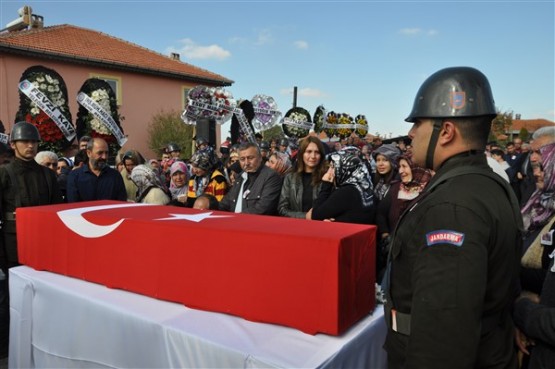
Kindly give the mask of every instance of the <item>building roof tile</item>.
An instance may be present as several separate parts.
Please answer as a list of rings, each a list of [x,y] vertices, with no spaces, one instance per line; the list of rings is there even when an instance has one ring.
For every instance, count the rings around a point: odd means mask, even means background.
[[[550,121],[546,119],[513,119],[511,128],[513,132],[516,131],[520,131],[523,127],[529,132],[533,132],[542,127],[555,125],[555,122]]]
[[[233,81],[215,73],[169,57],[132,43],[109,35],[104,33],[67,24],[59,25],[0,34],[0,50],[21,53],[39,54],[65,60],[71,59],[87,64],[103,65],[113,68],[132,70],[144,73],[168,75],[176,78],[189,79],[217,85],[230,86]]]

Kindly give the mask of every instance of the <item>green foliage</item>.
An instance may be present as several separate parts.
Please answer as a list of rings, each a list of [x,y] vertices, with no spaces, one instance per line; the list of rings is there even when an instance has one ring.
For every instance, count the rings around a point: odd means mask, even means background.
[[[181,158],[188,159],[192,152],[192,148],[193,126],[187,125],[181,120],[180,115],[182,113],[175,111],[161,111],[152,117],[147,130],[149,135],[148,142],[149,148],[161,156],[163,148],[170,143],[175,143],[181,147]]]
[[[522,140],[523,142],[527,142],[529,140],[530,134],[528,130],[524,127],[522,127],[519,132],[519,136]]]
[[[512,126],[513,114],[512,110],[504,113],[499,112],[496,118],[493,119],[491,129],[491,133],[496,136],[499,135],[504,134],[510,130]]]
[[[275,126],[262,132],[264,142],[265,141],[269,141],[273,139],[277,139],[278,140],[285,137],[284,136],[284,135],[281,125],[277,125]]]

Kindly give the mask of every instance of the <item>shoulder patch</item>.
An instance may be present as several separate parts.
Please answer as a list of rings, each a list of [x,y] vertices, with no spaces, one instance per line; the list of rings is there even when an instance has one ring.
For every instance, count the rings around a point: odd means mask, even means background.
[[[463,243],[465,237],[464,233],[457,232],[450,230],[436,230],[438,231],[433,231],[426,234],[427,246],[432,246],[436,244],[445,243],[460,247]]]

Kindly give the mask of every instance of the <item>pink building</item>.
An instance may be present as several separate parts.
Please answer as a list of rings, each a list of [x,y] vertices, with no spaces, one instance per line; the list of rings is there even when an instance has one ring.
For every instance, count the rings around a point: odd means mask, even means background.
[[[19,105],[19,81],[24,71],[31,66],[40,65],[55,70],[64,79],[68,92],[70,110],[74,125],[78,109],[77,94],[85,80],[94,77],[106,80],[117,94],[120,115],[125,118],[121,123],[124,132],[129,138],[123,149],[138,149],[146,158],[153,158],[155,154],[148,146],[147,127],[152,116],[161,111],[184,111],[187,90],[198,85],[213,87],[220,86],[229,86],[234,82],[222,76],[180,61],[178,55],[165,56],[142,47],[100,32],[71,25],[63,25],[44,27],[39,23],[37,27],[19,31],[0,33],[0,118],[3,123],[7,134],[11,131]],[[220,135],[218,131],[215,136],[219,139]]]

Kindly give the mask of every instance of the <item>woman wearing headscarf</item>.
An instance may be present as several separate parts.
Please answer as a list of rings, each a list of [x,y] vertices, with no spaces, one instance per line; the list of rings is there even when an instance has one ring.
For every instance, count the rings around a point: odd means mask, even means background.
[[[398,174],[396,161],[400,154],[399,149],[393,144],[385,144],[374,150],[372,154],[376,163],[376,171],[373,182],[374,186],[374,193],[376,201],[377,202],[381,201],[385,196],[389,190],[392,181],[398,178]]]
[[[239,161],[239,155],[237,151],[231,151],[227,159],[224,164],[223,173],[228,183],[228,187],[231,187],[235,180],[236,175],[241,172]],[[238,167],[238,170],[232,170]]]
[[[389,237],[396,225],[401,215],[419,195],[432,177],[432,171],[416,166],[408,156],[402,155],[397,159],[397,164],[400,180],[393,180],[390,188],[383,200],[377,205],[376,222],[378,229],[376,262],[377,282],[380,283],[386,265],[387,255],[389,251]]]
[[[290,171],[292,164],[289,155],[281,152],[277,152],[272,154],[271,154],[267,161],[266,160],[266,165],[278,173],[282,178]]]
[[[554,195],[555,191],[555,177],[554,173],[555,165],[555,142],[550,144],[543,146],[531,154],[531,159],[534,177],[536,178],[536,189],[527,202],[521,209],[525,230],[531,232],[541,229],[550,219],[555,213]]]
[[[279,214],[283,216],[306,219],[307,215],[319,193],[322,185],[322,177],[326,171],[325,150],[323,143],[316,137],[312,136],[308,136],[301,141],[297,162],[296,171],[286,175],[284,181],[281,191],[278,209]]]
[[[187,207],[193,207],[196,198],[204,193],[212,195],[219,201],[221,201],[228,190],[228,186],[226,178],[220,171],[216,169],[216,159],[212,147],[206,147],[208,148],[195,152],[191,158],[190,162],[193,174],[189,180],[187,196]]]
[[[534,149],[530,154],[530,159],[533,175],[535,179],[536,188],[526,203],[521,209],[525,234],[523,245],[524,252],[531,248],[530,252],[534,251],[533,246],[542,248],[541,265],[534,266],[527,262],[524,263],[521,272],[521,280],[522,288],[535,293],[539,293],[544,280],[550,259],[549,256],[555,242],[551,242],[551,245],[543,245],[541,239],[545,232],[550,232],[544,229],[555,216],[555,134],[555,128],[545,130],[552,127],[546,127],[537,131],[542,130],[550,134],[549,141],[545,144],[539,146],[541,136],[533,141]],[[530,256],[526,255],[525,259]],[[544,138],[549,136],[545,135]]]
[[[360,151],[355,148],[349,147],[329,155],[330,167],[322,178],[322,188],[309,213],[310,219],[319,220],[326,220],[351,223],[368,224],[374,223],[375,214],[373,188],[371,179],[367,168],[360,157]]]
[[[160,205],[167,205],[171,200],[164,190],[164,187],[159,178],[149,166],[142,164],[132,168],[130,178],[137,187],[137,193],[136,202]]]
[[[544,127],[534,132],[532,146],[534,151],[530,155],[531,164],[536,182],[536,189],[521,210],[526,233],[525,244],[529,249],[538,248],[538,260],[528,267],[521,269],[521,277],[522,291],[520,297],[515,301],[513,312],[514,323],[517,327],[516,336],[517,347],[525,354],[522,368],[552,368],[555,361],[555,326],[554,322],[555,312],[555,265],[552,257],[555,240],[555,225],[554,220],[555,212],[555,127]]]
[[[385,197],[380,203],[377,208],[376,223],[378,227],[378,233],[383,238],[387,237],[392,232],[396,225],[401,214],[422,191],[432,177],[432,173],[430,170],[418,167],[407,156],[403,155],[398,158],[397,163],[400,180],[396,180],[392,181],[391,186]]]
[[[185,206],[187,201],[188,183],[188,173],[189,173],[187,165],[181,161],[175,161],[170,167],[170,183],[169,190],[171,197],[170,205],[179,206]]]
[[[127,196],[127,200],[131,202],[136,202],[137,187],[133,182],[130,177],[132,171],[137,165],[144,164],[145,160],[143,156],[136,150],[127,150],[126,152],[122,153],[118,153],[118,157],[121,154],[121,160],[116,162],[121,163],[121,169],[119,169],[120,173],[122,176],[126,190]]]

